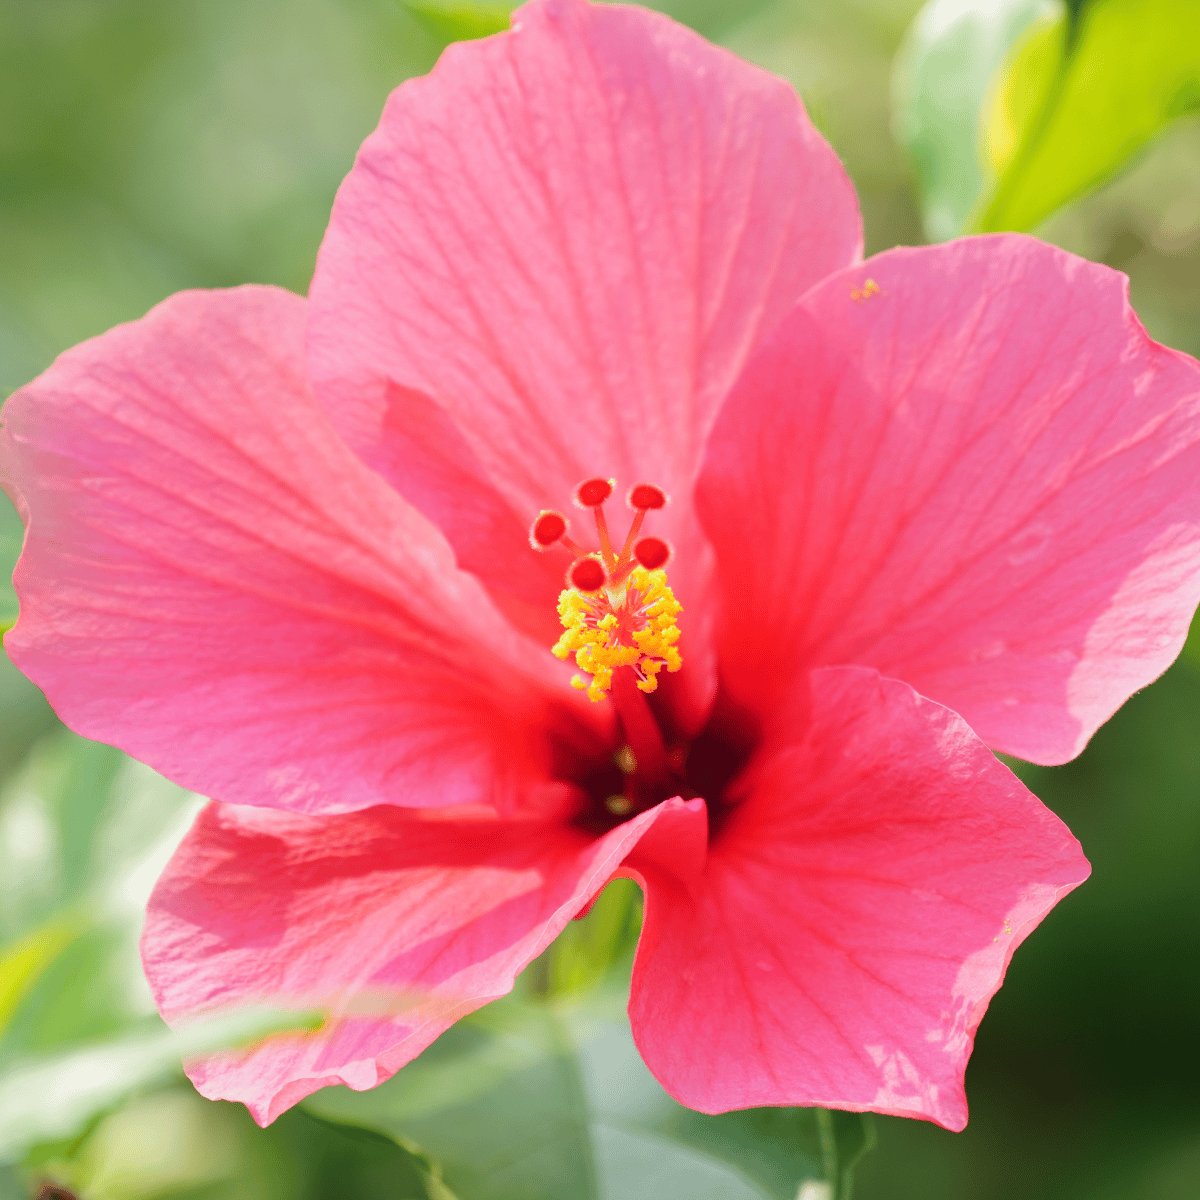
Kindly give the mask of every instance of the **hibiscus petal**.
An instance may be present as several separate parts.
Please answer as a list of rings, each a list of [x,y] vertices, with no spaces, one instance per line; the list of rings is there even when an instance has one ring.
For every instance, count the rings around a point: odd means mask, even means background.
[[[1090,869],[1070,832],[991,754],[957,715],[866,668],[823,668],[810,675],[811,694],[791,697],[740,785],[741,800],[716,828],[703,874],[688,883],[634,852],[626,868],[640,874],[647,892],[645,921],[634,972],[630,1011],[635,1039],[649,1067],[674,1097],[706,1113],[760,1105],[813,1105],[923,1117],[955,1130],[967,1123],[963,1076],[974,1033],[1016,947],[1061,897],[1085,879]]]
[[[16,578],[23,614],[4,644],[15,663],[44,690],[61,717],[81,734],[120,746],[190,789],[240,802],[331,812],[379,804],[509,803],[546,775],[543,725],[569,736],[575,719],[552,717],[580,706],[544,649],[525,642],[501,619],[474,577],[458,570],[440,533],[347,450],[307,390],[303,374],[304,300],[276,289],[176,295],[143,319],[74,349],[5,405],[0,470],[14,488],[30,526]]]
[[[721,660],[733,690],[764,707],[796,668],[835,662],[869,664],[961,713],[989,745],[1048,765],[1069,760],[1127,697],[1162,672],[1182,647],[1200,590],[1200,367],[1193,359],[1152,342],[1128,305],[1125,277],[1027,237],[1004,235],[887,253],[829,279],[805,298],[738,382],[714,430],[699,492],[700,515],[716,547],[729,620]]]
[[[538,561],[526,541],[530,521],[544,507],[568,510],[574,485],[596,475],[657,483],[679,502],[654,518],[653,532],[676,543],[675,589],[693,613],[705,562],[690,506],[691,489],[711,418],[747,356],[809,285],[860,257],[861,227],[852,186],[790,87],[656,13],[565,0],[522,7],[509,34],[448,48],[432,74],[398,88],[338,195],[311,289],[310,358],[315,390],[349,443],[447,533],[461,564],[478,574],[514,620],[530,607],[551,616],[567,563],[560,550]]]
[[[322,818],[216,804],[205,809],[169,864],[150,900],[142,946],[144,966],[157,1002],[168,1021],[204,1010],[249,1004],[331,1010],[326,1026],[314,1035],[274,1037],[251,1051],[223,1054],[189,1066],[189,1074],[204,1096],[243,1101],[264,1125],[305,1096],[328,1084],[343,1083],[358,1091],[375,1086],[415,1056],[455,1020],[510,990],[515,977],[608,882],[629,850],[660,816],[687,806],[673,799],[595,839],[563,826],[542,823],[444,819],[387,806]]]

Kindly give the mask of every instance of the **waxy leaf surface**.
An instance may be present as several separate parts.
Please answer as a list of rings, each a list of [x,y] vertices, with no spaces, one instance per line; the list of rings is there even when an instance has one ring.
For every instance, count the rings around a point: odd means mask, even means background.
[[[644,1067],[630,1036],[622,989],[610,982],[594,992],[546,1001],[515,994],[460,1022],[412,1064],[382,1086],[362,1094],[334,1087],[309,1098],[302,1107],[324,1118],[381,1130],[423,1150],[441,1169],[445,1183],[460,1200],[520,1200],[532,1196],[576,1200],[792,1200],[805,1181],[832,1184],[831,1200],[848,1198],[852,1163],[870,1144],[869,1116],[812,1109],[758,1109],[707,1117],[676,1104]]]

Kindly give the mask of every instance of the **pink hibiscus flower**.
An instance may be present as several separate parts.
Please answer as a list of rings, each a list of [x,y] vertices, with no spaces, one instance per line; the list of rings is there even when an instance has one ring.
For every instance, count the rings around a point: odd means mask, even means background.
[[[647,899],[629,1006],[634,1035],[648,1066],[677,1099],[699,1110],[813,1103],[966,1124],[963,1074],[975,1030],[1016,946],[1089,869],[1074,838],[987,749],[1058,764],[1179,652],[1200,589],[1200,367],[1149,339],[1128,306],[1123,277],[1023,236],[996,236],[883,254],[864,265],[854,191],[790,88],[656,14],[575,0],[539,0],[517,13],[511,33],[448,49],[434,72],[396,91],[337,199],[308,302],[270,287],[177,295],[140,320],[70,351],[4,407],[3,470],[29,524],[8,651],[76,731],[122,747],[185,786],[216,797],[182,844],[151,898],[144,965],[166,1018],[245,1001],[330,1006],[326,1028],[192,1066],[204,1095],[242,1100],[263,1123],[326,1083],[373,1087],[459,1018],[498,995],[615,874],[636,878]],[[628,489],[637,528],[624,553],[605,522]]]

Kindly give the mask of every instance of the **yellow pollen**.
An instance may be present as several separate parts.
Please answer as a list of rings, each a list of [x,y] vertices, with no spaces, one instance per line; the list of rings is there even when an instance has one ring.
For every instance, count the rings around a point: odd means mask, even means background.
[[[851,297],[853,301],[860,304],[874,296],[881,294],[882,289],[875,280],[869,278],[864,283],[861,289],[853,289],[851,292]]]
[[[575,688],[586,691],[590,700],[597,703],[611,687],[614,669],[623,666],[631,667],[637,676],[637,688],[649,694],[657,689],[660,670],[678,671],[683,664],[676,644],[681,634],[676,619],[682,609],[667,583],[666,570],[649,571],[638,565],[618,587],[607,587],[590,596],[570,587],[559,594],[558,611],[565,632],[553,648],[553,654],[564,660],[574,653],[576,665],[591,677],[590,682],[577,674],[571,682]]]

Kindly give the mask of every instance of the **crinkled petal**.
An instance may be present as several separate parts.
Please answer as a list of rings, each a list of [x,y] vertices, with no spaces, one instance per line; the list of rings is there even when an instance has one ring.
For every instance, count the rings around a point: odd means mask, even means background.
[[[568,561],[561,549],[538,559],[526,541],[529,524],[541,508],[570,509],[572,489],[584,477],[614,476],[623,490],[642,480],[662,486],[676,501],[649,530],[677,544],[673,584],[690,612],[695,637],[704,597],[698,582],[708,562],[691,514],[691,490],[711,418],[747,356],[809,285],[859,258],[862,232],[853,190],[831,149],[812,128],[793,89],[660,15],[635,8],[549,0],[521,8],[510,33],[448,48],[432,74],[398,88],[339,193],[311,289],[310,355],[315,391],[351,445],[445,531],[462,564],[481,577],[509,615],[551,638],[553,607]]]
[[[1127,697],[1159,675],[1181,649],[1200,591],[1200,369],[1195,360],[1151,341],[1128,305],[1125,277],[1030,238],[1005,234],[886,254],[827,280],[805,298],[741,378],[716,425],[698,493],[702,519],[716,549],[728,621],[721,654],[725,676],[742,701],[766,707],[795,670],[816,664],[857,663],[872,666],[961,713],[987,743],[1015,755],[1048,765],[1069,760]]]
[[[658,818],[684,805],[673,799],[594,840],[564,825],[464,819],[386,807],[329,817],[312,817],[257,808],[213,804],[205,809],[173,857],[150,900],[142,947],[145,970],[162,1013],[171,1022],[199,1012],[249,1005],[329,1012],[325,1026],[315,1034],[277,1036],[248,1051],[224,1053],[189,1065],[188,1072],[204,1096],[244,1102],[262,1125],[320,1087],[339,1082],[361,1091],[387,1079],[460,1017],[510,990],[516,976],[610,880],[623,858]]]
[[[345,447],[306,388],[302,350],[305,301],[277,289],[251,288],[174,296],[149,315],[72,350],[6,404],[0,440],[0,471],[15,489],[29,525],[16,577],[22,616],[4,643],[14,662],[43,689],[61,717],[81,734],[119,746],[190,789],[239,802],[335,812],[378,804],[515,803],[546,776],[550,753],[543,729],[578,738],[577,701],[544,648],[526,642],[504,621],[473,577],[457,569],[442,535]]]
[[[674,1097],[706,1113],[763,1105],[814,1105],[927,1118],[954,1130],[967,1123],[963,1075],[976,1029],[1016,947],[1061,897],[1085,879],[1090,870],[1073,836],[950,711],[867,668],[823,668],[810,674],[811,694],[790,697],[734,793],[738,804],[717,823],[704,870],[690,880],[634,853],[627,867],[641,875],[647,893],[645,921],[634,972],[630,1011],[635,1039],[649,1067]]]

